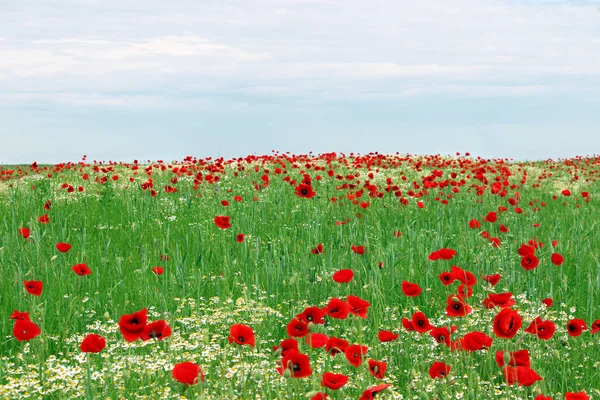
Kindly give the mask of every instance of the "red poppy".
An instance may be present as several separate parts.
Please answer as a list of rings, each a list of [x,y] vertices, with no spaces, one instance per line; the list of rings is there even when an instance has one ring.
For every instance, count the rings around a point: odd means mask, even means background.
[[[497,213],[495,212],[488,212],[488,213],[485,218],[486,221],[490,223],[493,223],[497,221]]]
[[[83,264],[77,264],[72,267],[73,272],[81,276],[90,275],[92,272],[90,268],[85,263]]]
[[[41,332],[40,328],[33,322],[29,320],[29,318],[27,315],[27,319],[16,319],[15,324],[13,328],[13,334],[19,342],[24,341],[28,341],[38,336]]]
[[[419,286],[418,284],[407,282],[409,281],[403,281],[401,287],[403,292],[405,296],[411,297],[415,297],[419,296],[422,290]]]
[[[447,300],[446,315],[452,317],[461,317],[469,314],[472,312],[472,308],[467,304],[461,296],[457,295],[450,295]]]
[[[522,319],[518,312],[514,310],[507,308],[503,308],[495,317],[493,323],[493,328],[494,332],[498,337],[503,338],[510,338],[514,337],[522,326]]]
[[[30,231],[27,227],[23,227],[18,229],[18,234],[24,238],[27,239],[30,237]]]
[[[43,216],[38,217],[38,221],[43,224],[48,224],[50,221],[49,216],[47,214],[41,215]]]
[[[456,278],[455,277],[452,273],[446,271],[444,272],[443,272],[438,276],[443,285],[447,286],[451,284],[455,281]]]
[[[557,266],[558,266],[562,265],[564,261],[564,258],[561,254],[557,253],[552,253],[551,258],[552,263]]]
[[[299,350],[299,346],[297,340],[293,338],[289,338],[282,341],[281,342],[279,346],[274,346],[273,349],[274,351],[279,352],[282,357],[286,355],[289,351],[294,350],[298,351]]]
[[[548,340],[552,338],[556,330],[556,327],[553,321],[548,320],[544,321],[538,316],[525,330],[525,332],[536,335],[540,339],[544,340]]]
[[[553,304],[553,299],[549,298],[546,298],[542,300],[542,303],[548,308],[550,308]]]
[[[370,304],[369,302],[356,296],[352,295],[347,295],[346,300],[350,313],[361,318],[367,318],[367,311]]]
[[[326,345],[326,352],[333,356],[340,353],[344,353],[349,344],[346,340],[340,338],[334,337],[329,337],[328,341]]]
[[[437,361],[433,363],[429,369],[429,376],[433,379],[437,379],[435,378],[441,379],[445,378],[450,372],[451,371],[451,367],[446,364],[442,362],[437,362]]]
[[[342,269],[344,270],[340,270],[333,274],[333,280],[338,283],[349,283],[353,278],[354,274],[352,270],[350,269]]]
[[[164,273],[164,269],[161,267],[160,266],[156,266],[151,269],[154,274],[157,275],[162,275]]]
[[[388,342],[396,340],[399,336],[399,335],[387,330],[383,330],[378,332],[378,340],[381,342]]]
[[[590,398],[586,393],[585,391],[582,391],[578,392],[566,392],[565,395],[565,400],[587,400]]]
[[[453,265],[451,268],[451,274],[463,284],[468,286],[472,286],[476,284],[477,280],[474,274],[459,267]]]
[[[548,397],[541,394],[537,395],[539,396],[536,396],[534,400],[554,400],[550,397]]]
[[[281,367],[278,367],[277,370],[281,375],[284,375],[284,372],[289,371],[291,377],[296,378],[302,378],[310,376],[312,372],[309,362],[309,357],[305,354],[303,354],[295,350],[291,350],[286,356],[282,358],[281,363]]]
[[[311,253],[314,254],[322,254],[324,250],[323,251],[323,246],[320,242],[315,248],[311,249]]]
[[[587,325],[585,321],[581,319],[573,319],[568,322],[567,327],[568,334],[573,337],[576,337],[580,335],[583,331],[588,329]]]
[[[366,346],[356,344],[352,345],[346,347],[344,352],[347,358],[351,365],[358,367],[362,364],[363,356],[368,352],[368,347]]]
[[[488,282],[493,286],[497,285],[500,279],[501,279],[501,275],[499,274],[495,274],[493,275],[489,275],[483,276],[483,280],[484,280]]]
[[[80,350],[83,352],[98,353],[106,347],[106,341],[103,337],[96,334],[88,334],[83,340],[80,345]]]
[[[27,312],[20,312],[16,310],[14,310],[10,317],[11,319],[20,320],[25,320],[29,321],[30,320],[29,313]]]
[[[162,340],[172,335],[172,331],[169,325],[163,320],[158,320],[151,323],[147,324],[144,328],[140,337],[143,341],[147,341],[152,339]]]
[[[504,233],[508,233],[509,231],[509,230],[504,224],[500,224],[500,229],[499,227],[500,232]]]
[[[530,367],[530,358],[529,351],[527,349],[514,352],[501,351],[497,351],[495,355],[495,360],[498,366],[502,368],[506,365],[515,366],[513,367],[519,366]]]
[[[330,398],[326,393],[320,392],[318,392],[312,396],[311,399],[312,400],[329,400]],[[314,393],[313,391],[312,393]]]
[[[182,362],[174,365],[172,372],[172,377],[179,382],[187,385],[191,385],[196,384],[200,381],[204,381],[204,375],[199,365],[191,362]]]
[[[221,200],[222,207],[223,206],[225,206],[226,207],[230,205],[229,201],[225,200]]]
[[[315,348],[320,348],[325,347],[328,341],[328,337],[326,334],[320,333],[312,333],[308,335],[307,335],[305,339],[306,342],[310,347]]]
[[[507,366],[503,368],[503,374],[505,379],[509,385],[518,384],[518,386],[530,386],[537,381],[542,380],[542,379],[535,371],[528,367],[520,366],[515,367],[511,366]]]
[[[462,297],[463,298],[468,298],[472,296],[473,295],[473,291],[472,286],[467,286],[464,284],[462,284],[458,286],[457,291],[458,295]]]
[[[448,260],[452,259],[456,254],[456,251],[450,248],[442,248],[440,249],[435,251],[431,253],[428,257],[429,259],[434,261],[439,259]]]
[[[327,309],[327,315],[333,318],[340,319],[346,319],[350,311],[347,303],[342,300],[338,298],[333,298],[328,302]]]
[[[288,336],[293,337],[302,337],[306,336],[309,332],[308,323],[303,320],[294,318],[288,324],[286,328]]]
[[[308,323],[319,324],[325,324],[324,316],[327,315],[327,310],[317,307],[311,306],[313,307],[307,307],[302,313],[297,315],[296,317]]]
[[[215,225],[221,229],[227,229],[231,227],[230,218],[229,216],[216,216],[214,220]]]
[[[521,261],[521,265],[524,269],[529,270],[535,269],[539,264],[539,259],[532,253],[531,253],[522,257]]]
[[[382,361],[377,361],[369,358],[368,363],[369,371],[371,375],[378,379],[383,379],[385,375],[385,372],[387,368],[387,364],[386,363]]]
[[[295,191],[296,195],[302,198],[306,198],[309,199],[315,196],[316,194],[310,184],[302,183],[295,187]]]
[[[24,280],[24,285],[27,292],[35,296],[40,296],[42,292],[43,282],[34,280],[30,281]]]
[[[469,227],[472,229],[476,229],[481,227],[481,223],[476,219],[473,219],[469,221]]]
[[[240,233],[236,235],[236,240],[239,244],[240,243],[244,242],[245,236],[245,234],[241,233]]]
[[[590,332],[591,334],[595,334],[600,331],[600,319],[598,320],[596,320],[592,323]]]
[[[412,316],[411,322],[412,326],[417,332],[422,333],[426,332],[432,329],[433,329],[433,327],[424,313],[420,311],[416,311]]]
[[[254,348],[255,344],[255,338],[253,330],[249,326],[242,324],[235,324],[230,327],[230,333],[228,339],[230,344],[234,342],[240,345],[248,345]]]
[[[449,328],[445,326],[444,327],[434,328],[429,331],[429,334],[439,343],[443,343],[450,347],[451,344],[451,334],[457,330],[457,326],[452,326]]]
[[[140,338],[145,327],[147,323],[147,309],[145,308],[141,310],[132,314],[126,315],[122,315],[120,319],[118,324],[121,332],[125,340],[132,342]]]
[[[72,247],[70,244],[62,242],[56,244],[56,248],[59,252],[64,253],[68,252],[71,248]]]
[[[338,374],[330,372],[325,372],[322,377],[321,382],[321,387],[326,387],[332,390],[337,390],[344,386],[348,381],[349,377],[342,374]]]
[[[565,196],[567,197],[572,195],[571,194],[571,193],[569,189],[565,189],[560,192]]]
[[[485,334],[479,331],[475,331],[466,334],[463,338],[459,339],[457,342],[452,344],[451,347],[456,349],[469,351],[471,352],[475,351],[488,349],[493,344],[493,339]]]
[[[530,254],[534,254],[535,250],[535,247],[530,245],[525,245],[527,244],[522,243],[521,247],[518,250],[518,252],[519,256],[523,257]]]
[[[402,318],[402,321],[401,321],[404,328],[407,332],[411,332],[416,330],[415,329],[412,324],[412,321],[407,318]]]
[[[386,389],[391,385],[389,384],[381,384],[369,388],[364,391],[359,399],[360,400],[374,400],[379,393]]]
[[[361,255],[364,255],[365,251],[365,250],[364,246],[357,246],[353,245],[352,244],[351,249],[354,253]]]
[[[482,304],[489,309],[496,307],[507,308],[512,306],[516,304],[516,301],[512,297],[512,292],[506,292],[504,293],[496,293],[498,294],[489,293],[487,297],[483,300]]]

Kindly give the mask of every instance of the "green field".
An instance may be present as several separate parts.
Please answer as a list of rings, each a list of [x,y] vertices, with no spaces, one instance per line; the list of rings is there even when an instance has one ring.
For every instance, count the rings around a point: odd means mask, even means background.
[[[324,154],[319,156],[278,154],[229,160],[191,158],[175,163],[73,163],[45,166],[0,166],[0,398],[64,399],[75,398],[304,399],[320,391],[335,399],[358,399],[369,388],[388,383],[377,399],[533,399],[540,394],[562,400],[567,392],[585,391],[590,398],[600,398],[600,333],[592,333],[595,320],[600,330],[600,209],[600,158],[521,163],[465,157]],[[285,326],[309,306],[325,307],[333,297],[345,300],[350,294],[370,302],[365,318],[352,314],[343,319],[325,316],[325,324],[309,324],[308,330],[369,347],[360,364],[354,367],[344,353],[332,356],[323,348],[313,348],[298,336],[299,353],[309,355],[311,375],[299,379],[289,370],[280,375],[281,355],[272,348],[289,337]],[[125,341],[118,324],[122,316],[147,308],[148,322],[165,320],[173,333],[162,340]],[[501,309],[482,306],[487,294],[511,292],[522,326],[511,339],[497,336],[493,321]],[[496,363],[496,351],[529,350],[530,368],[542,378],[530,385],[507,385],[507,373]],[[434,327],[456,326],[450,347],[438,342],[427,332],[408,331],[401,321],[422,310]],[[438,277],[454,265],[474,274],[471,297],[457,296],[459,281],[445,286]],[[180,383],[171,376],[175,363],[194,362],[201,367],[205,380],[191,386]],[[42,333],[29,340],[16,340],[14,311],[26,312]],[[237,323],[251,327],[257,340],[254,347],[229,343],[230,327]],[[548,341],[524,331],[537,316],[556,324],[556,333]],[[460,339],[476,330],[494,339],[489,349],[469,351]],[[97,353],[81,352],[81,340],[92,332],[106,339],[106,347]],[[346,375],[349,381],[337,391],[320,385],[325,371]],[[536,243],[530,249],[540,261],[536,269],[524,269],[520,246]],[[447,316],[447,305],[459,300],[473,308],[470,314],[459,317]],[[436,360],[452,367],[446,378],[432,379],[427,371]],[[388,366],[381,380],[369,373],[368,360],[384,361]],[[567,323],[573,319],[583,319],[588,327],[578,336],[568,335]],[[44,282],[41,296],[30,295],[23,286],[26,279]],[[404,295],[401,282],[417,283],[423,290],[416,298]],[[334,282],[333,273],[348,268],[355,274],[349,283]],[[431,260],[431,253],[445,247],[456,251],[454,258]],[[297,188],[307,174],[315,195],[303,197]],[[381,342],[377,334],[384,329],[400,335],[395,341]],[[214,221],[217,216],[230,216],[231,227],[221,230]],[[92,274],[80,276],[71,267],[86,263]],[[500,273],[501,279],[495,287],[481,277]],[[565,257],[560,267],[550,260],[554,252]],[[55,245],[62,242],[72,245],[68,252],[60,252]],[[496,212],[497,222],[486,221],[489,212]],[[548,297],[555,301],[549,309],[541,302]],[[159,265],[165,271],[159,276],[151,270]],[[351,247],[364,246],[364,254],[357,254]],[[480,227],[470,228],[470,220],[479,220]],[[48,223],[38,220],[46,213]]]

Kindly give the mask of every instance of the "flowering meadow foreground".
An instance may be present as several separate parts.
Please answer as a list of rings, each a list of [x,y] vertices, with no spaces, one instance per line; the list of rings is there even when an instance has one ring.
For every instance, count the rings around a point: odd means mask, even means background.
[[[366,154],[295,155],[276,153],[230,160],[188,157],[178,162],[90,162],[0,167],[0,398],[293,399],[600,399],[600,182],[600,158],[520,163],[463,156],[450,157]]]

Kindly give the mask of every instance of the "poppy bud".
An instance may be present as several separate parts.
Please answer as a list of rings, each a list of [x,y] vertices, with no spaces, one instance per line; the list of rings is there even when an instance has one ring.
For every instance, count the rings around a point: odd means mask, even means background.
[[[351,333],[354,335],[357,335],[358,334],[358,330],[354,325],[351,329]]]
[[[291,370],[289,369],[285,369],[283,373],[283,376],[286,378],[290,378],[292,374]]]
[[[506,351],[505,351],[503,355],[504,360],[504,364],[502,365],[510,365],[511,357],[510,352]]]
[[[311,391],[305,394],[306,399],[307,398],[311,398],[315,396],[320,392],[317,391]]]
[[[51,257],[51,261],[53,261],[59,256],[55,255]]]

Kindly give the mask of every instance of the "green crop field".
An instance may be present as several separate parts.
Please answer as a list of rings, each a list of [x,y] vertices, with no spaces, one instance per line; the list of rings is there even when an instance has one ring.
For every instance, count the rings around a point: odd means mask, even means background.
[[[0,398],[15,399],[174,399],[372,399],[600,399],[600,183],[600,157],[523,163],[467,157],[338,154],[298,155],[276,153],[230,160],[188,157],[180,162],[78,163],[0,167]]]

